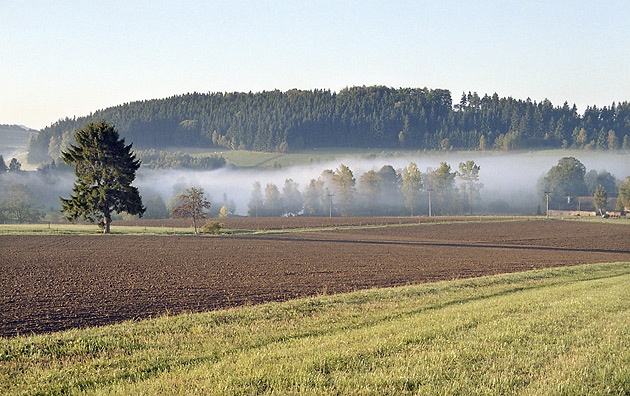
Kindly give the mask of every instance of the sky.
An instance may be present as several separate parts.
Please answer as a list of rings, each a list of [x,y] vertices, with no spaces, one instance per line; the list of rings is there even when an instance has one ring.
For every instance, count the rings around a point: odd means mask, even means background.
[[[346,87],[368,85],[449,89],[456,103],[463,92],[494,93],[519,99],[551,100],[554,105],[576,104],[581,113],[588,105],[606,106],[630,100],[630,3],[626,1],[498,1],[370,1],[248,1],[96,0],[92,1],[0,0],[0,124],[16,124],[39,129],[66,117],[85,116],[94,111],[132,101],[167,97],[192,92],[255,92],[278,89],[329,89],[336,92]]]

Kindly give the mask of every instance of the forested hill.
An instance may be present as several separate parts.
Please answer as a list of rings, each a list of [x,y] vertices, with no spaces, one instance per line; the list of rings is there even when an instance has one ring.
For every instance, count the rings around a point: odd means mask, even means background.
[[[497,94],[481,97],[475,93],[464,95],[454,105],[449,90],[404,88],[396,89],[380,86],[346,88],[337,93],[326,90],[309,90],[271,91],[255,93],[193,93],[161,99],[134,102],[98,111],[86,117],[61,120],[42,130],[29,144],[29,163],[40,163],[58,157],[60,148],[70,142],[74,131],[92,120],[105,120],[113,123],[127,142],[134,142],[134,148],[150,148],[202,146],[284,152],[304,148],[337,146],[424,149],[498,149],[502,150],[567,147],[608,149],[627,148],[630,144],[630,103],[626,102],[601,108],[589,107],[580,115],[574,105],[553,106],[547,99],[539,103],[511,98],[499,98]]]

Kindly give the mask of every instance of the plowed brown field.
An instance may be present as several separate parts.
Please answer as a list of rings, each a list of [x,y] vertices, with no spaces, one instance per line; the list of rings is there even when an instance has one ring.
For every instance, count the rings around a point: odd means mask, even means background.
[[[223,237],[131,236],[110,235],[92,236],[0,236],[0,336],[13,336],[20,333],[56,331],[76,327],[102,325],[124,320],[191,311],[199,311],[327,293],[335,293],[367,288],[392,286],[526,270],[536,268],[603,262],[630,261],[630,226],[553,220],[536,221],[432,224],[363,229]]]

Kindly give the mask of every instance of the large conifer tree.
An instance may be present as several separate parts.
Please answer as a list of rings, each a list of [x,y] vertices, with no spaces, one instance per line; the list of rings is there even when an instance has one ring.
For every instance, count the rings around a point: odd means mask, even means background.
[[[141,216],[145,210],[137,188],[130,185],[135,178],[136,171],[140,166],[140,162],[131,150],[131,145],[125,145],[124,139],[119,139],[119,134],[115,127],[104,121],[96,123],[89,123],[75,133],[76,146],[70,145],[67,151],[62,151],[62,159],[69,165],[76,164],[75,173],[77,179],[73,188],[74,194],[68,199],[60,198],[62,202],[62,208],[68,220],[73,221],[80,217],[91,222],[99,221],[99,225],[104,228],[104,233],[109,233],[113,213],[119,213],[126,212],[133,215],[137,214]]]

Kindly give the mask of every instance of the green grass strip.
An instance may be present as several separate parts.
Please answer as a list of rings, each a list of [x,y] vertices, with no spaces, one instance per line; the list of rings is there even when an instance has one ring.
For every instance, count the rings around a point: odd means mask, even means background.
[[[603,218],[600,216],[587,217],[579,216],[575,216],[571,217],[563,217],[560,219],[568,221],[577,221],[591,223],[617,224],[626,225],[630,225],[630,217],[626,216],[623,216],[619,218],[613,218],[611,217],[607,218]]]
[[[0,235],[104,235],[97,225],[86,224],[82,224],[60,223],[62,224],[4,224],[0,225]],[[158,227],[124,226],[117,226],[114,224],[111,229],[111,235],[193,235],[193,228]]]
[[[453,220],[435,218],[434,222],[419,222],[413,218],[408,218],[408,221],[397,223],[372,225],[368,224],[363,225],[297,228],[289,228],[262,230],[234,229],[221,229],[221,235],[253,235],[276,234],[304,232],[361,229],[429,225],[464,223],[531,221],[545,220],[539,217],[490,216],[471,216],[470,219],[453,221]],[[97,225],[64,223],[56,224],[41,224],[0,224],[0,235],[104,235]],[[111,228],[111,235],[136,235],[159,236],[177,235],[181,236],[194,235],[193,227],[155,227],[133,226],[118,226],[114,224]],[[204,235],[210,237],[215,235]]]
[[[0,394],[149,394],[217,394],[222,395],[247,394],[384,395],[388,394],[485,395],[509,394],[542,395],[629,394],[630,386],[630,262],[560,268],[399,288],[372,290],[200,314],[189,314],[51,334],[0,339]]]

